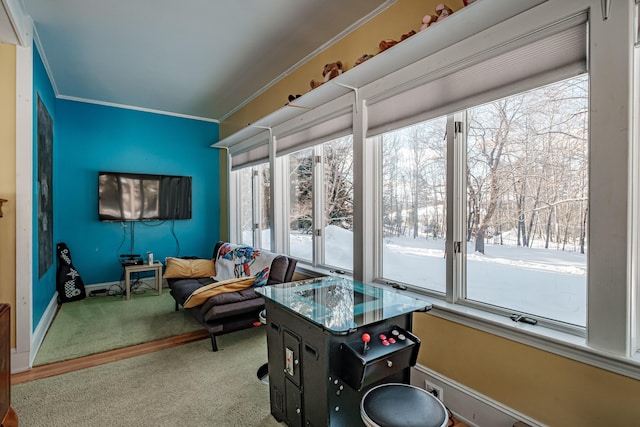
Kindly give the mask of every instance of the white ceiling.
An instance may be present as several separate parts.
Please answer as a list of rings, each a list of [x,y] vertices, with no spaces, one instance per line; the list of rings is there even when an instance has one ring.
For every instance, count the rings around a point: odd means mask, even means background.
[[[356,28],[393,2],[388,0],[120,0],[22,0],[26,13],[32,17],[56,93],[61,97],[161,111],[180,115],[223,120],[263,90],[328,44]]]

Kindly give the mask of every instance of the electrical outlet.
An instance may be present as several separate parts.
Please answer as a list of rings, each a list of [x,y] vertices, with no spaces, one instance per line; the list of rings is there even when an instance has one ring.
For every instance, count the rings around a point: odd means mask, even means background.
[[[428,392],[432,394],[442,402],[444,402],[443,393],[443,388],[427,380],[425,380],[425,388]]]

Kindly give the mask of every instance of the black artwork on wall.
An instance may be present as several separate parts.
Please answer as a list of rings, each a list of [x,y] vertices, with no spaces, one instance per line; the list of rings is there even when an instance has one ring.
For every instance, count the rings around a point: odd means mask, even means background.
[[[53,124],[52,119],[47,110],[39,95],[38,94],[37,105],[37,146],[38,164],[37,168],[38,178],[37,186],[38,190],[38,265],[39,279],[43,276],[53,264],[53,211],[52,166]]]

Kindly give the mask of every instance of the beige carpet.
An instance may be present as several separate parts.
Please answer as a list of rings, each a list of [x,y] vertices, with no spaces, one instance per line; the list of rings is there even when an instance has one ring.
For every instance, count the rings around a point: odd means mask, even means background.
[[[36,427],[76,426],[80,427],[129,426],[172,426],[195,427],[203,426],[272,427],[282,426],[270,414],[268,385],[261,382],[256,375],[257,369],[267,361],[265,327],[258,327],[218,337],[220,350],[212,353],[208,339],[161,351],[92,368],[12,386],[12,405],[18,415],[21,426]]]

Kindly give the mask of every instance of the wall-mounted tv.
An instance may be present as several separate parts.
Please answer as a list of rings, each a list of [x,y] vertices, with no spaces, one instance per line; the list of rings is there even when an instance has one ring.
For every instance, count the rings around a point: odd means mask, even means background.
[[[100,221],[116,221],[177,220],[191,219],[192,215],[192,178],[188,176],[156,175],[146,174],[107,172],[98,172],[98,211]]]

